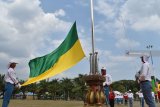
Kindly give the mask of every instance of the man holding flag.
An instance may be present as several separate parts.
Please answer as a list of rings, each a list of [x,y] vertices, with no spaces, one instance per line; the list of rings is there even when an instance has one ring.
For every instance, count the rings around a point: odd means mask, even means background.
[[[14,62],[10,62],[9,66],[4,78],[5,83],[4,96],[3,100],[2,107],[8,107],[10,101],[11,95],[12,97],[12,93],[13,91],[15,86],[20,89],[21,87],[21,86],[16,76],[16,74],[15,70],[16,66],[18,63]]]

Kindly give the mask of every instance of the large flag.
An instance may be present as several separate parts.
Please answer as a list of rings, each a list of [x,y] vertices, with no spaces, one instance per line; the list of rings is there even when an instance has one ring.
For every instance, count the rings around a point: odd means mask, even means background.
[[[44,56],[35,58],[35,59],[30,60],[29,64],[30,70],[30,75],[28,80],[23,84],[21,85],[23,86],[40,81],[56,75],[57,74],[62,72],[68,69],[73,66],[77,63],[82,59],[86,56],[85,55],[81,46],[78,36],[76,26],[76,22],[75,22],[72,27],[64,41],[61,43],[59,47],[52,52]]]

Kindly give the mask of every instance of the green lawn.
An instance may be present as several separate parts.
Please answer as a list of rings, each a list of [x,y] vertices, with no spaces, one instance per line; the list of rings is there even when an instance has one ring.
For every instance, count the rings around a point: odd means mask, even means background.
[[[11,100],[9,106],[10,107],[84,107],[83,102],[81,101],[61,101],[45,100]],[[134,106],[132,107],[140,107],[139,104],[139,102],[134,102]],[[115,105],[115,107],[126,107],[128,106],[120,105]],[[2,104],[2,100],[0,100],[0,107]],[[158,105],[157,103],[157,107],[160,107],[160,102]],[[104,105],[103,107],[105,107]],[[147,107],[146,105],[145,107]]]
[[[46,100],[11,100],[9,106],[10,107],[83,107],[83,102],[81,101],[60,101]],[[2,100],[0,100],[0,104],[2,105]]]

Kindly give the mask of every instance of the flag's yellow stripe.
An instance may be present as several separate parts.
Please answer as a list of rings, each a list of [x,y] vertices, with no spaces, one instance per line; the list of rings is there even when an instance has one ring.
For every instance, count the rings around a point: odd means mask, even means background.
[[[158,91],[160,91],[160,84],[158,84]]]
[[[85,57],[85,55],[83,51],[79,40],[77,40],[75,44],[74,44],[72,48],[59,58],[58,62],[52,67],[48,70],[42,74],[36,77],[30,78],[21,86],[23,86],[36,82],[43,80],[56,75],[57,74],[58,74],[68,69],[74,65],[78,62],[84,57]]]

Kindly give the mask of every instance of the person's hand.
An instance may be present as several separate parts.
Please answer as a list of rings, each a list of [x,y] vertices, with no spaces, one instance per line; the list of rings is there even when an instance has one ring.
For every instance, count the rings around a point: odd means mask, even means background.
[[[18,85],[17,83],[15,87],[18,89],[22,88],[21,87],[21,84],[19,82]]]
[[[139,78],[140,83],[141,81],[145,81],[145,76],[141,75]]]
[[[18,88],[20,89],[21,88],[21,84],[19,82],[18,84]]]

